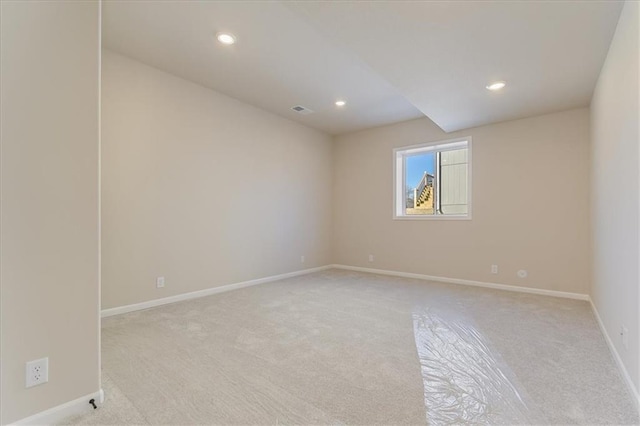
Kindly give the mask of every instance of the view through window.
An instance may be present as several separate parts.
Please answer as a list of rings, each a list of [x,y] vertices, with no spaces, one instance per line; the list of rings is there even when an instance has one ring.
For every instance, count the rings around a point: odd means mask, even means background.
[[[396,194],[395,217],[425,217],[448,216],[468,217],[469,211],[469,170],[470,152],[469,139],[465,139],[443,143],[427,144],[414,146],[395,150],[396,171]]]

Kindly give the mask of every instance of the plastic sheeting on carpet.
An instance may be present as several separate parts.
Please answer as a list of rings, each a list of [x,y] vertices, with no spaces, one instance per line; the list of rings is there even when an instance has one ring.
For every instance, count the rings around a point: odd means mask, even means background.
[[[423,377],[427,423],[435,425],[462,424],[531,424],[531,412],[517,388],[508,377],[508,369],[490,347],[480,332],[466,321],[446,320],[432,310],[413,312],[414,335]]]

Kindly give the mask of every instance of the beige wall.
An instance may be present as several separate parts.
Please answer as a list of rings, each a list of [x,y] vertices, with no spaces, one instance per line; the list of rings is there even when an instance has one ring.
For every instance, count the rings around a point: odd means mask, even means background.
[[[587,294],[589,284],[588,262],[589,254],[589,214],[588,191],[589,117],[587,108],[496,124],[447,134],[426,118],[363,131],[337,137],[334,149],[334,236],[333,245],[334,261],[339,264],[530,287]],[[392,167],[392,148],[471,135],[472,136],[472,220],[409,221],[392,219],[393,184]],[[518,279],[515,272],[525,268],[529,275],[527,279]],[[490,264],[499,264],[499,275],[490,274]],[[375,262],[368,262],[368,254],[373,254]]]
[[[624,7],[606,60],[597,84],[591,106],[591,135],[592,139],[591,168],[592,229],[593,241],[593,281],[591,296],[605,326],[637,390],[640,386],[640,353],[639,349],[640,333],[640,290],[640,278],[638,268],[640,258],[639,243],[640,198],[639,173],[640,161],[639,156],[640,132],[638,125],[640,115],[639,102],[639,35],[640,6],[638,2],[628,0]],[[623,324],[629,329],[629,349],[624,349],[620,336],[620,329]]]
[[[1,119],[2,123],[1,164],[1,321],[2,325],[1,348],[2,367],[1,404],[1,424],[12,422],[99,390],[99,319],[98,232],[98,159],[99,15],[97,2],[16,2],[2,1],[1,6]],[[25,389],[25,362],[49,356],[49,383]]]
[[[103,51],[102,164],[103,308],[110,308],[233,283],[324,265],[330,263],[332,141],[328,136],[109,51]],[[155,281],[158,276],[165,276],[166,288],[156,290]],[[302,254],[307,258],[304,264],[299,261]]]

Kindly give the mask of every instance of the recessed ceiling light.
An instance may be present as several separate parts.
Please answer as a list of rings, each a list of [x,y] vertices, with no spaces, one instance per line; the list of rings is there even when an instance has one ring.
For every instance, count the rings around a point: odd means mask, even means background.
[[[505,87],[506,86],[506,82],[502,81],[497,81],[499,82],[494,82],[486,86],[486,89],[493,91],[497,91]]]
[[[335,103],[335,105],[341,107],[346,105],[346,101],[342,100],[337,100]]]
[[[218,41],[223,44],[227,45],[231,45],[235,43],[236,39],[232,34],[226,33],[218,33],[216,36]]]

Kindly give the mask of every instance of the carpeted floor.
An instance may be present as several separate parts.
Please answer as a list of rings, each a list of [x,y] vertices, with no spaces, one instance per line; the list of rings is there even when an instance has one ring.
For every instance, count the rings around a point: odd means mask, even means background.
[[[87,415],[70,419],[68,424],[420,424],[639,424],[638,415],[587,302],[336,270],[331,270],[105,319],[102,331],[102,372],[106,401],[102,407]]]

